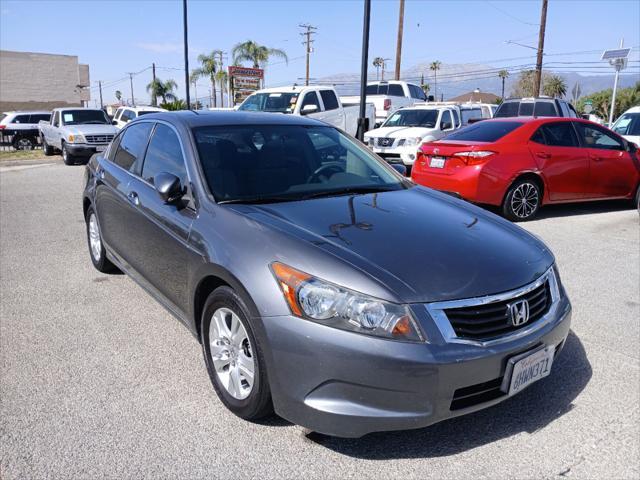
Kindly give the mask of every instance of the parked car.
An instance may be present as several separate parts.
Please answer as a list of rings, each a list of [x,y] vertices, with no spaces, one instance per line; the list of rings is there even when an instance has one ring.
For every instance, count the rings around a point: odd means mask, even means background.
[[[638,146],[640,146],[640,106],[634,106],[626,111],[624,114],[619,117],[612,127],[612,130],[630,142],[634,143]]]
[[[39,132],[38,123],[43,120],[49,121],[50,116],[50,112],[42,111],[12,111],[10,112],[5,112],[0,115],[0,134],[3,144],[9,143],[17,150],[32,150],[38,143]]]
[[[353,136],[357,133],[359,113],[359,105],[344,107],[333,87],[321,86],[293,86],[289,87],[278,87],[260,90],[251,95],[239,106],[238,111],[255,112],[273,112],[308,116],[325,122],[341,129]],[[366,105],[366,117],[371,127],[375,121],[375,109],[372,103]]]
[[[165,109],[156,107],[148,106],[126,107],[124,106],[117,109],[113,117],[113,124],[119,129],[121,128],[129,122],[145,114],[161,112],[166,111]]]
[[[67,108],[57,108],[52,111],[50,121],[39,121],[40,136],[45,156],[51,156],[56,149],[61,151],[64,163],[68,165],[78,162],[85,162],[95,153],[105,150],[117,131],[104,111],[100,109],[71,107]]]
[[[416,183],[454,194],[475,203],[499,206],[504,216],[513,221],[529,220],[535,217],[540,207],[547,204],[613,199],[639,199],[640,163],[636,146],[606,128],[586,120],[569,118],[500,118],[480,122],[448,135],[445,139],[421,146],[411,176]]]
[[[417,428],[494,405],[549,374],[570,330],[571,307],[549,248],[531,234],[471,204],[411,183],[361,144],[338,129],[307,117],[239,112],[151,114],[128,124],[105,152],[94,156],[88,165],[83,203],[91,262],[101,272],[116,267],[130,275],[186,326],[202,344],[205,364],[215,390],[223,404],[239,417],[254,420],[274,411],[291,422],[322,433],[353,438],[375,431]]]
[[[572,104],[564,100],[550,97],[538,97],[536,98],[513,98],[505,100],[498,107],[494,115],[495,118],[526,116],[543,117],[559,117],[580,118]]]
[[[456,129],[454,121],[454,108],[425,104],[400,108],[390,115],[380,128],[367,132],[364,137],[365,143],[376,153],[390,163],[403,163],[409,171],[414,162],[418,148],[421,143],[437,140]]]
[[[402,107],[411,105],[417,102],[423,102],[428,99],[420,86],[403,81],[376,81],[367,83],[366,92],[366,101],[374,104],[376,117],[375,126],[377,127],[383,123],[389,114]],[[350,96],[348,97],[342,97],[342,101],[349,101],[360,97],[355,96]]]
[[[475,102],[468,102],[461,105],[461,109],[465,112],[466,120],[465,126],[476,122],[494,117],[496,111],[499,105]]]

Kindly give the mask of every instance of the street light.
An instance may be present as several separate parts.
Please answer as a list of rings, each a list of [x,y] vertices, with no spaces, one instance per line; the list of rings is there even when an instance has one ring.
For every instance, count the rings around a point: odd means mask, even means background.
[[[611,126],[613,122],[617,89],[620,71],[627,67],[628,55],[631,49],[629,48],[623,48],[624,39],[621,40],[619,49],[609,50],[604,51],[601,60],[608,60],[610,65],[614,67],[615,71],[614,88],[613,86],[612,98],[609,117],[609,126]]]

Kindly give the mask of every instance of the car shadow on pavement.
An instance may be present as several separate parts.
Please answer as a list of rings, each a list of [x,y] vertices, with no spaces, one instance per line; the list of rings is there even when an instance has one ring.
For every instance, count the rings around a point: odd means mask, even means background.
[[[485,410],[448,420],[422,429],[397,432],[374,433],[358,439],[348,439],[331,437],[313,432],[306,434],[308,439],[333,451],[356,458],[377,460],[407,458],[441,457],[456,454],[524,432],[532,433],[543,428],[572,409],[574,400],[587,385],[592,375],[592,370],[581,341],[574,333],[570,332],[562,352],[554,363],[550,376],[534,384],[518,395]]]
[[[545,206],[541,208],[535,220],[571,216],[604,213],[629,210],[635,210],[631,202],[627,200],[618,200],[614,201],[604,201],[562,204]]]

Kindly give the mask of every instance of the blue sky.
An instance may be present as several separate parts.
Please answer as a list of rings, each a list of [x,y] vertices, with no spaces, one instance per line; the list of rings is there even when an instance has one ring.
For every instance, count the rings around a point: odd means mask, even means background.
[[[129,82],[125,72],[138,72],[156,62],[158,76],[163,79],[172,78],[180,85],[179,95],[183,97],[182,2],[172,0],[70,1],[0,0],[0,45],[1,49],[78,55],[80,62],[90,64],[93,99],[97,98],[96,80],[103,80],[105,102],[113,102],[116,88],[129,97]],[[359,69],[362,28],[362,0],[299,0],[295,1],[241,0],[189,0],[190,66],[195,66],[197,54],[215,49],[229,51],[238,42],[250,39],[269,46],[284,49],[289,57],[288,65],[277,58],[267,68],[267,85],[294,83],[304,75],[304,49],[298,23],[311,23],[318,28],[311,60],[311,76],[317,78],[340,73],[357,73]],[[535,62],[535,50],[504,43],[508,40],[530,45],[536,45],[541,0],[492,0],[450,1],[406,0],[405,27],[402,68],[438,59],[444,63],[474,63],[503,66]],[[617,47],[621,37],[625,37],[625,46],[640,47],[640,2],[636,0],[567,1],[550,0],[545,48],[546,53],[594,52],[553,56],[554,61],[598,61],[600,50]],[[395,56],[398,0],[373,0],[370,55],[389,58],[392,66]],[[145,86],[151,79],[150,69],[134,77],[134,94],[142,101],[148,101]],[[198,85],[198,96],[207,96],[208,82],[203,78]],[[608,73],[594,68],[588,73]],[[580,69],[581,63],[569,68]]]

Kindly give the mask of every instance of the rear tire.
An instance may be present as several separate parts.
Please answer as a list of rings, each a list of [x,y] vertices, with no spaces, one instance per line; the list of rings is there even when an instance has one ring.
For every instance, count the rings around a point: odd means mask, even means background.
[[[18,137],[14,139],[13,145],[15,150],[33,150],[35,142],[31,137],[26,137],[22,136],[24,137]]]
[[[201,320],[202,344],[204,359],[210,379],[217,394],[221,401],[232,413],[245,420],[254,421],[274,413],[264,358],[261,347],[254,334],[250,320],[250,313],[244,302],[232,288],[222,286],[213,291],[206,300]]]
[[[538,182],[529,178],[524,178],[514,182],[508,190],[502,205],[502,213],[505,218],[515,222],[532,220],[535,217],[540,207],[542,200],[542,190]]]
[[[107,258],[105,249],[102,241],[101,234],[96,215],[92,205],[87,209],[86,216],[86,228],[89,251],[92,262],[95,268],[102,273],[109,273],[117,270],[114,264]]]
[[[54,150],[52,146],[48,145],[44,136],[45,135],[41,135],[41,140],[43,152],[45,156],[52,156],[54,152]]]

